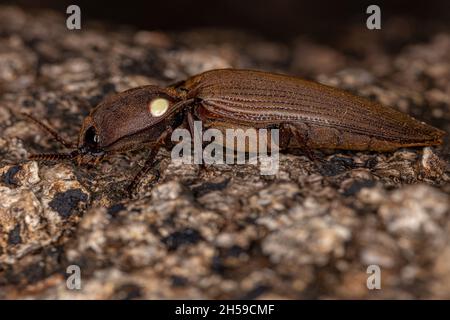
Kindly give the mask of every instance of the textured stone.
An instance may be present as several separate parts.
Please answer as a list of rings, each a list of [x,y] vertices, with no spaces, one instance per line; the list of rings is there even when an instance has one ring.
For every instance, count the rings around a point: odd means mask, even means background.
[[[113,156],[96,166],[79,166],[70,162],[58,163],[27,161],[28,154],[63,151],[62,147],[35,125],[22,118],[18,112],[28,112],[50,124],[65,138],[75,142],[82,120],[93,106],[111,94],[144,84],[167,85],[207,69],[230,67],[264,69],[310,78],[389,105],[450,132],[450,63],[450,35],[448,31],[432,34],[420,43],[408,27],[401,32],[402,50],[390,50],[390,42],[374,32],[366,42],[360,27],[349,26],[345,37],[337,37],[334,46],[298,35],[291,42],[280,43],[237,31],[217,30],[195,30],[177,33],[136,30],[129,28],[99,28],[97,24],[85,23],[81,31],[67,31],[63,15],[50,12],[29,13],[14,7],[0,7],[0,298],[87,298],[91,299],[266,298],[450,298],[449,238],[450,230],[450,146],[447,138],[442,148],[402,149],[391,153],[328,151],[317,152],[315,162],[298,151],[280,154],[280,170],[275,176],[262,176],[257,165],[181,165],[171,162],[169,150],[160,150],[155,167],[162,177],[153,187],[153,172],[144,177],[133,200],[124,196],[124,188],[144,162],[148,151],[137,151]],[[82,290],[73,291],[66,288],[66,267],[74,264],[80,266],[82,273]],[[372,264],[380,265],[382,272],[382,290],[368,290],[366,268]]]

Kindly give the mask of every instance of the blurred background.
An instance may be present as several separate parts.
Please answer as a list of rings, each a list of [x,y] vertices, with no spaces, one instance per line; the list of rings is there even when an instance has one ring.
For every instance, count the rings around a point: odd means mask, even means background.
[[[279,40],[286,40],[300,33],[321,41],[333,41],[334,37],[345,31],[347,25],[355,23],[364,23],[367,18],[366,9],[370,4],[376,4],[382,7],[382,20],[387,21],[393,18],[403,18],[420,21],[413,26],[418,40],[438,28],[447,28],[450,20],[450,1],[410,1],[404,0],[383,2],[379,1],[329,1],[267,0],[263,1],[255,0],[238,1],[234,0],[218,1],[204,0],[188,1],[184,0],[154,1],[137,0],[133,1],[116,1],[30,0],[2,1],[0,3],[13,4],[29,9],[48,8],[63,12],[71,4],[78,4],[82,9],[83,20],[101,20],[113,23],[132,25],[141,29],[155,29],[181,31],[194,28],[216,27],[249,31],[271,38]]]

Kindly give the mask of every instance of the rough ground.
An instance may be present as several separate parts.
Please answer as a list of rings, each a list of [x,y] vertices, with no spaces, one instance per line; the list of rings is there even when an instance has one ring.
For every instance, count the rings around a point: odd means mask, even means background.
[[[60,147],[36,126],[16,115],[20,111],[29,112],[51,124],[64,136],[75,141],[81,120],[103,97],[132,87],[152,83],[164,85],[208,69],[228,67],[256,68],[301,76],[339,87],[384,103],[450,132],[450,28],[438,28],[419,41],[410,27],[415,21],[394,19],[383,24],[383,32],[369,31],[359,26],[349,26],[348,33],[335,39],[333,48],[300,36],[283,45],[237,31],[196,31],[167,34],[100,25],[83,25],[83,31],[67,31],[64,16],[48,12],[27,13],[12,7],[0,7],[0,298],[352,298],[450,298],[450,174],[448,137],[443,148],[405,149],[386,154],[342,152],[320,154],[321,162],[315,164],[300,153],[281,155],[280,173],[272,177],[261,176],[256,166],[210,166],[203,170],[196,166],[174,166],[166,150],[158,155],[162,181],[152,188],[148,184],[152,177],[144,179],[134,200],[123,198],[122,190],[143,163],[146,151],[127,154],[109,159],[97,167],[78,167],[71,163],[39,163],[26,160],[28,153],[61,151]],[[66,288],[66,267],[73,264],[80,265],[82,272],[82,291],[71,291]],[[368,290],[366,267],[372,264],[380,265],[382,272],[382,290]]]

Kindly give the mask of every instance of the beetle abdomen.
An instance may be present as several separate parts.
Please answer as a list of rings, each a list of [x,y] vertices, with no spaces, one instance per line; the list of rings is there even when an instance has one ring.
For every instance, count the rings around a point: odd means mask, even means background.
[[[351,149],[351,136],[355,138],[362,136],[372,137],[372,147],[368,150],[378,150],[376,141],[392,141],[392,148],[397,148],[401,146],[411,146],[440,144],[444,132],[393,109],[338,89],[297,78],[276,74],[256,71],[224,69],[205,72],[188,80],[185,85],[194,95],[202,100],[202,105],[211,117],[226,119],[231,122],[250,123],[256,124],[293,123],[309,124],[313,128],[319,128],[323,131],[329,129],[329,133],[336,132],[345,133],[348,141],[343,144],[345,149]],[[342,147],[336,144],[331,145],[327,142],[320,143],[321,135],[310,132],[314,139],[319,139],[318,144],[325,145],[329,148],[336,147]]]

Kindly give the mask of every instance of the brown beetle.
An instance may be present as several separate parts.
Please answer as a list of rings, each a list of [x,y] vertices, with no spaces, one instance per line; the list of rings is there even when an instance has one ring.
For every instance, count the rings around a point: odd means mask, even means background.
[[[160,147],[168,145],[172,131],[179,127],[192,128],[194,120],[202,120],[204,128],[280,128],[280,148],[363,150],[385,152],[405,147],[441,145],[444,132],[393,109],[335,88],[289,76],[258,71],[230,69],[208,71],[166,88],[150,85],[128,90],[108,98],[95,107],[85,119],[80,132],[76,149],[70,153],[46,154],[31,155],[29,159],[48,160],[77,159],[79,163],[100,161],[105,155],[141,148],[147,146],[151,151],[144,167],[137,175],[130,186],[131,191],[142,176],[148,172]],[[67,148],[74,147],[65,141],[53,130],[27,114],[32,119],[43,127]]]

